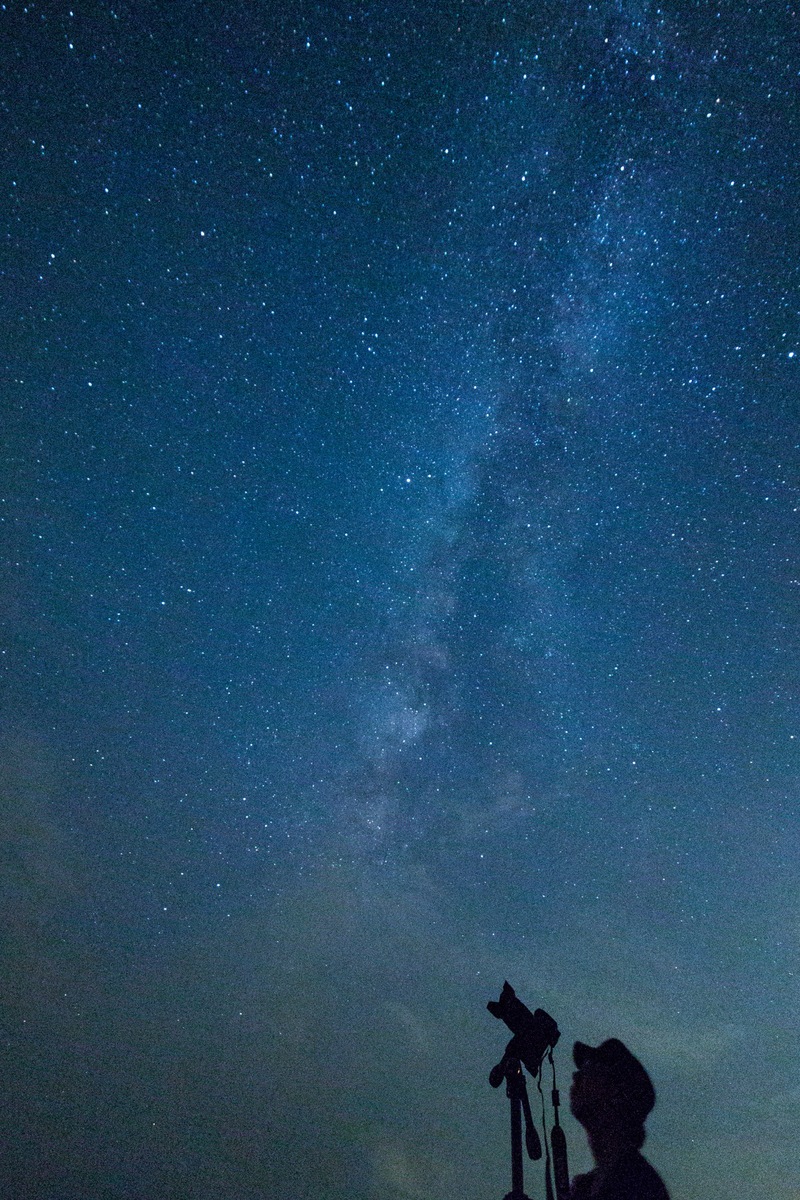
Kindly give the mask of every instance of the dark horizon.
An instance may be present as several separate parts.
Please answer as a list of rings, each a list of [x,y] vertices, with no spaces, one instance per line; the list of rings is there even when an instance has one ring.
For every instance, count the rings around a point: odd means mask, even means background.
[[[506,979],[561,1027],[555,1062],[566,1097],[572,1042],[621,1038],[651,1072],[658,1094],[645,1149],[677,1200],[797,1200],[798,718],[798,43],[790,6],[650,2],[394,4],[97,3],[77,6],[10,2],[0,13],[6,128],[3,282],[2,669],[3,1150],[0,1192],[27,1200],[486,1200],[508,1191],[507,1101],[487,1084],[505,1038],[485,1007]],[[572,1171],[589,1168],[585,1137],[563,1107]],[[544,1195],[540,1168],[525,1168],[529,1195]]]

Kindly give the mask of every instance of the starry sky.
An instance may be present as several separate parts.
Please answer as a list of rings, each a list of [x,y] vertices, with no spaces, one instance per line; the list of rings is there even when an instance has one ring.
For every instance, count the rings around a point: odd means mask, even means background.
[[[509,1189],[506,1099],[487,1085],[508,1033],[484,1009],[507,977],[529,1005],[548,1008],[563,1030],[555,1061],[566,1090],[572,1041],[621,1036],[651,1071],[659,1096],[645,1149],[678,1200],[797,1200],[798,1077],[798,675],[799,43],[791,5],[730,0],[452,0],[245,2],[5,1],[3,27],[1,621],[3,1192],[27,1200],[485,1200]],[[573,1172],[591,1164],[580,1128],[564,1116]],[[543,1196],[542,1170],[530,1168],[528,1193]]]

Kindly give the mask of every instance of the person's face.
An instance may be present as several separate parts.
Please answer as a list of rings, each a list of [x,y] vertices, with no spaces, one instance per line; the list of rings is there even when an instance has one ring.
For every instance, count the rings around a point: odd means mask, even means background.
[[[570,1091],[570,1110],[577,1120],[583,1124],[595,1114],[601,1111],[608,1102],[607,1088],[602,1074],[590,1063],[575,1071]]]

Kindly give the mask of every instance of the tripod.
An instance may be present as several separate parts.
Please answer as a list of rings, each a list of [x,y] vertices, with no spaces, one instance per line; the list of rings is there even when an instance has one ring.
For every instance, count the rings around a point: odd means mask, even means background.
[[[523,1174],[522,1131],[522,1114],[525,1118],[525,1139],[528,1156],[535,1161],[542,1157],[542,1149],[538,1134],[534,1126],[527,1091],[526,1080],[519,1059],[508,1056],[505,1062],[506,1093],[510,1103],[511,1159],[512,1189],[503,1200],[530,1200],[524,1191]]]

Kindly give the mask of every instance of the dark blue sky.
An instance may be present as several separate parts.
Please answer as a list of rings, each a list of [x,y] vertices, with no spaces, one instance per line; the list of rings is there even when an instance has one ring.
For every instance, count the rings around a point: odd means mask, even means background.
[[[566,1087],[571,1041],[621,1036],[651,1069],[660,1096],[647,1146],[677,1200],[794,1200],[797,1194],[798,705],[798,39],[791,6],[735,3],[402,3],[192,4],[2,5],[5,150],[3,176],[2,760],[4,1109],[12,1125],[2,1189],[34,1200],[482,1198],[507,1189],[506,1103],[485,1082],[504,1040],[484,1006],[508,977],[528,1004],[549,1008],[565,1034],[556,1059]],[[573,1168],[589,1163],[580,1128],[565,1118]]]

